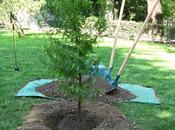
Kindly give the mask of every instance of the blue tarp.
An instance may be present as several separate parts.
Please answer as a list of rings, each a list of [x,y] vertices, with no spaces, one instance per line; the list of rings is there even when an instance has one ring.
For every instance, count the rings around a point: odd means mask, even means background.
[[[154,89],[146,87],[145,87],[138,85],[131,84],[127,84],[121,83],[123,84],[119,84],[120,87],[130,92],[131,93],[136,96],[136,98],[129,101],[143,103],[160,104],[160,100],[159,99],[156,95]]]
[[[155,93],[154,89],[146,87],[145,87],[138,85],[131,84],[127,84],[121,83],[123,84],[119,84],[120,87],[130,92],[134,95],[136,96],[136,98],[129,101],[133,102],[146,103],[156,104],[160,104],[160,100],[159,99],[155,94]],[[50,83],[54,81],[55,80],[47,79],[39,79],[41,80],[37,80],[31,81],[28,83],[21,89],[17,92],[16,96],[32,96],[39,97],[50,98],[52,97],[48,97],[41,93],[37,92],[36,93],[36,88],[44,85],[48,83]]]
[[[31,81],[28,83],[21,89],[17,92],[16,96],[29,96],[44,97],[48,97],[43,94],[38,92],[36,92],[36,88],[52,82],[55,80],[45,79],[41,79],[37,80]]]

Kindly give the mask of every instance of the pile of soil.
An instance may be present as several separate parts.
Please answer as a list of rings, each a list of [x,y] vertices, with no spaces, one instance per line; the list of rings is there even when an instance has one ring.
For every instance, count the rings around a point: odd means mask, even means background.
[[[97,96],[96,100],[104,103],[113,103],[115,101],[125,101],[130,100],[135,98],[135,95],[134,95],[127,91],[119,87],[111,93],[109,94],[104,94],[105,90],[106,90],[112,87],[110,84],[105,81],[105,79],[101,78],[96,78],[94,84],[92,85],[98,89],[100,89],[103,93]],[[40,87],[38,87],[36,91],[41,93],[47,96],[56,98],[67,99],[72,100],[70,99],[72,98],[68,97],[59,91],[58,92],[59,82],[53,82],[51,83],[50,83]]]
[[[82,114],[80,115],[84,115],[81,118],[80,123],[78,123],[77,118],[77,108],[77,103],[72,101],[65,100],[63,101],[58,101],[45,103],[38,105],[34,106],[29,114],[29,115],[26,116],[25,121],[22,127],[18,128],[18,130],[131,130],[131,126],[129,122],[125,117],[125,116],[120,113],[115,107],[115,109],[110,106],[110,105],[102,103],[89,103],[83,104],[82,109]]]

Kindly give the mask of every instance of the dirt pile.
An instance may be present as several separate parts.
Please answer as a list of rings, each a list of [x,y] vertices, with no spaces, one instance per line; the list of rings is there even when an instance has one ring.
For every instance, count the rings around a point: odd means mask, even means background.
[[[108,95],[104,94],[104,91],[112,87],[111,85],[107,83],[104,79],[100,78],[96,78],[94,84],[92,85],[98,89],[100,89],[103,93],[97,96],[96,100],[104,103],[113,103],[115,101],[125,101],[130,100],[135,98],[135,96],[129,92],[119,87],[117,88],[118,89],[109,94]],[[59,83],[60,82],[52,82],[54,83],[47,84],[38,88],[37,87],[37,92],[39,92],[45,95],[50,97],[66,99],[70,99],[71,98],[64,95],[64,94],[58,91]]]
[[[101,103],[89,103],[83,104],[82,111],[82,115],[80,123],[77,122],[76,109],[77,105],[76,102],[63,100],[65,101],[58,101],[40,104],[33,107],[30,113],[26,116],[25,121],[22,127],[21,127],[17,130],[131,130],[131,128],[130,124],[123,114],[121,114],[118,110],[113,108],[107,104]]]

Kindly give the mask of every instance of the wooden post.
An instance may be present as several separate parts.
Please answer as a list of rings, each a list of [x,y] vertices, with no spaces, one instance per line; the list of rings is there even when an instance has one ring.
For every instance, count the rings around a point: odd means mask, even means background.
[[[14,57],[15,67],[15,71],[19,71],[19,69],[17,61],[16,47],[16,43],[15,32],[15,28],[14,21],[14,17],[11,11],[10,14],[10,21],[12,25],[13,37],[13,43]]]

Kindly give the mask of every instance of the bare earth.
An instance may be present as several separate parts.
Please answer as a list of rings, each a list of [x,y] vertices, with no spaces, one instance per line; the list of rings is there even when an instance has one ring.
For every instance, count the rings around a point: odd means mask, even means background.
[[[87,103],[83,105],[82,110],[82,115],[80,123],[77,122],[76,109],[77,105],[76,102],[64,100],[65,101],[57,101],[45,103],[38,105],[34,106],[31,111],[26,117],[23,125],[17,130],[131,130],[131,126],[129,122],[121,112],[107,104],[101,103]]]

